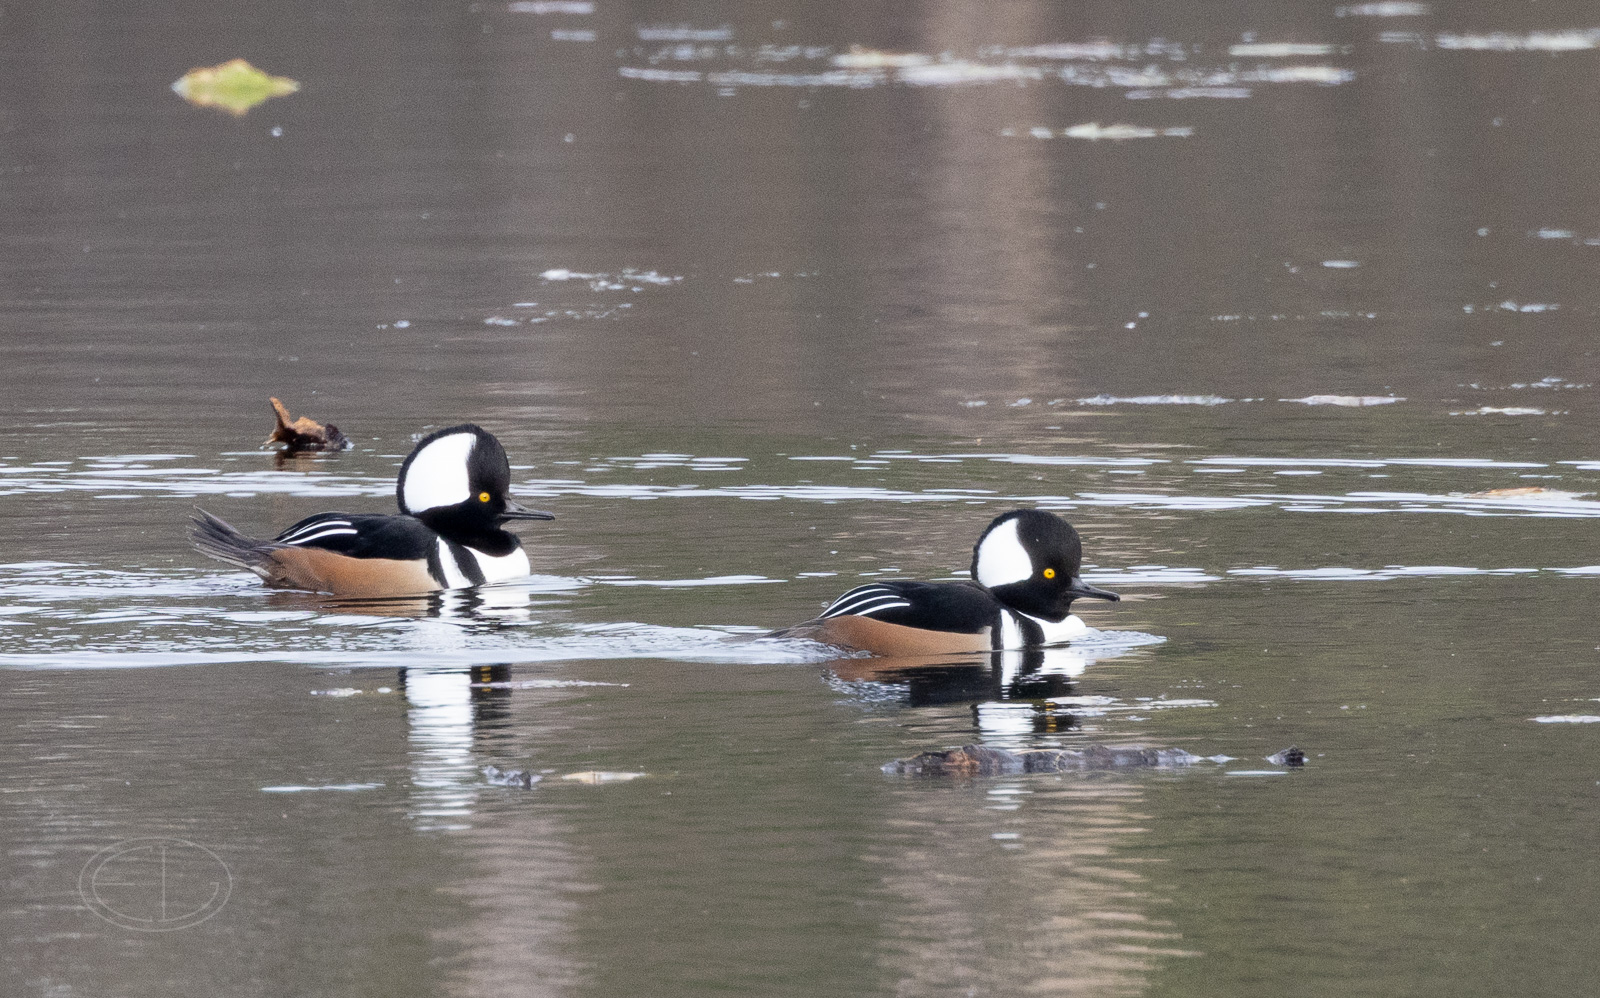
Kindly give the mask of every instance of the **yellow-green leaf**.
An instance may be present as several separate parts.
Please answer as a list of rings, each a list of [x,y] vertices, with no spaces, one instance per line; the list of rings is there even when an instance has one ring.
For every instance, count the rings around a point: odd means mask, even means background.
[[[215,107],[240,117],[257,105],[273,97],[286,95],[298,91],[300,84],[291,78],[270,76],[242,59],[234,59],[212,67],[195,68],[173,83],[172,90],[191,103],[203,107]]]

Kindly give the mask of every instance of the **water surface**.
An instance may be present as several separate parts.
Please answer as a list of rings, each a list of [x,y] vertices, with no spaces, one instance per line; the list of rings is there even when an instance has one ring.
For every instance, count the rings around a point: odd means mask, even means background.
[[[543,0],[463,6],[278,4],[243,15],[211,4],[0,6],[0,636],[0,842],[5,842],[0,962],[8,994],[452,995],[767,994],[1586,994],[1593,990],[1599,718],[1595,448],[1596,142],[1585,99],[1600,85],[1600,21],[1585,6],[1377,3],[1088,11],[1024,2],[993,9],[681,4],[662,8]],[[523,530],[536,574],[524,583],[421,601],[354,603],[273,591],[188,549],[183,527],[194,504],[263,535],[319,510],[388,511],[398,464],[421,433],[470,418],[495,431],[512,455],[514,493],[559,515]],[[762,637],[870,577],[960,578],[988,518],[1022,504],[1058,510],[1084,533],[1088,579],[1126,598],[1081,609],[1096,634],[1046,656],[886,664]],[[1205,760],[1181,770],[914,781],[883,775],[885,761],[974,742],[1013,750],[1103,744],[1184,748]],[[184,104],[167,86],[186,70],[240,55],[303,86],[238,118]],[[282,460],[264,447],[271,395],[348,433],[353,451]],[[489,765],[539,776],[527,789],[490,782]],[[1292,743],[1309,755],[1295,772],[1264,760]]]

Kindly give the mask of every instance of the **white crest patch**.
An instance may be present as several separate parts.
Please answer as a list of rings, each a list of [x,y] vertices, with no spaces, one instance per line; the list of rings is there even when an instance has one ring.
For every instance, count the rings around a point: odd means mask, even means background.
[[[1014,518],[1006,521],[988,533],[980,543],[977,560],[977,582],[990,588],[1026,580],[1033,575],[1034,567],[1027,551],[1023,546],[1018,533],[1018,520]]]
[[[402,493],[406,510],[414,515],[430,509],[455,505],[471,497],[467,461],[478,438],[472,432],[447,435],[433,441],[417,453],[407,468]]]

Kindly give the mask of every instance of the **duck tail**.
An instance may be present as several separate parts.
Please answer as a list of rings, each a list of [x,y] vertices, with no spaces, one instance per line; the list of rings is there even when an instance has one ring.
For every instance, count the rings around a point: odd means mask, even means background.
[[[228,523],[196,506],[188,536],[195,548],[203,554],[217,560],[255,573],[265,578],[268,574],[268,555],[270,543],[245,536]]]

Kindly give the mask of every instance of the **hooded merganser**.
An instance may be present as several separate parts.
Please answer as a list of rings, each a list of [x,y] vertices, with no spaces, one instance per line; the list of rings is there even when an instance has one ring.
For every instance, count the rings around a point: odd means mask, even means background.
[[[270,585],[358,597],[399,596],[527,577],[531,566],[519,539],[502,527],[507,520],[553,520],[553,514],[524,508],[509,498],[510,468],[504,449],[492,434],[471,423],[432,432],[420,441],[401,465],[396,492],[401,515],[323,513],[304,518],[269,541],[247,537],[225,522],[197,508],[190,536],[197,549],[210,557],[254,572]]]
[[[1081,543],[1077,533],[1064,519],[1043,510],[1024,509],[1006,513],[992,520],[974,546],[970,581],[951,583],[884,581],[860,586],[839,597],[817,618],[777,632],[770,636],[803,638],[838,647],[888,656],[933,655],[1024,648],[1061,642],[1086,633],[1086,625],[1069,611],[1074,598],[1121,599],[1117,594],[1088,585],[1080,578]]]

